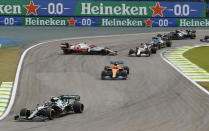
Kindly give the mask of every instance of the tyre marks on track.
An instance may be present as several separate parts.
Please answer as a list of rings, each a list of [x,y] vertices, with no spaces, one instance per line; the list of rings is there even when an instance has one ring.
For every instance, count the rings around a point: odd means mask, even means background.
[[[11,93],[12,92],[13,82],[2,82],[2,83],[0,87],[0,116],[3,115],[4,111],[5,112],[9,102]]]
[[[199,67],[193,63],[183,56],[184,52],[185,52],[193,48],[207,46],[208,48],[209,44],[199,44],[201,45],[191,46],[187,46],[179,47],[172,49],[167,50],[164,54],[163,54],[166,59],[175,66],[188,77],[192,80],[198,82],[209,81],[209,73],[203,69]]]

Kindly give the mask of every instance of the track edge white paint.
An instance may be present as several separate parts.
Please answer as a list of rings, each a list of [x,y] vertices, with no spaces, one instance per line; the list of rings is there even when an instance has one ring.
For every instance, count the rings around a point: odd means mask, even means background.
[[[160,54],[161,58],[166,62],[177,71],[187,79],[201,90],[207,94],[208,95],[209,95],[209,91],[207,90],[199,84],[191,79],[187,76],[174,65],[166,59],[163,55],[163,53],[167,51],[166,49],[164,52],[163,50]]]

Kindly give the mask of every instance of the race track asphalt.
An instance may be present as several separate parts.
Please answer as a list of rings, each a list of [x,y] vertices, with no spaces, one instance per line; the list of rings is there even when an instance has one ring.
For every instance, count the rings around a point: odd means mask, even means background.
[[[6,119],[0,122],[0,130],[3,131],[68,131],[154,131],[209,131],[209,97],[203,92],[164,61],[160,58],[160,54],[163,50],[158,51],[156,55],[151,55],[151,57],[127,57],[128,50],[136,45],[140,42],[144,42],[151,39],[154,35],[146,34],[139,34],[137,35],[126,35],[97,38],[88,38],[68,41],[73,43],[80,42],[85,42],[108,47],[119,52],[119,56],[62,55],[58,45],[62,42],[52,42],[33,48],[27,55],[24,61],[23,68],[21,74],[15,103],[10,113]],[[80,94],[81,100],[85,105],[85,111],[81,114],[72,114],[46,122],[14,122],[13,117],[23,106],[32,109],[39,104],[53,96],[61,95],[62,94]],[[130,74],[128,80],[120,81],[107,80],[105,81],[100,79],[101,72],[105,65],[109,65],[110,60],[123,60],[130,69]],[[197,31],[197,38],[194,40],[185,40],[173,41],[173,46],[193,45],[201,43],[198,40],[209,33],[206,29],[205,31]]]

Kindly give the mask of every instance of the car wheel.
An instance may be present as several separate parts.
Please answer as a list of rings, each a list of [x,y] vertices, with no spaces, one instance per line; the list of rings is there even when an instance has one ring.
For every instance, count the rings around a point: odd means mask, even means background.
[[[107,75],[107,71],[105,70],[103,71],[102,71],[101,75],[101,79],[104,80],[106,75]]]
[[[127,71],[127,74],[129,74],[129,67],[128,66],[124,66],[123,69]]]
[[[147,57],[150,57],[151,53],[152,52],[148,52],[147,55]]]
[[[120,73],[120,75],[124,77],[125,78],[127,78],[128,72],[127,74],[127,70],[122,70]]]
[[[102,50],[101,53],[101,55],[107,55],[109,53],[105,50]]]
[[[73,109],[75,113],[82,113],[84,109],[84,105],[83,104],[79,102],[75,102],[73,105]]]
[[[20,110],[20,116],[24,116],[29,117],[30,115],[30,110],[26,109],[28,108],[24,108]]]
[[[108,70],[110,67],[109,66],[105,66],[104,69],[104,70]]]
[[[158,45],[158,49],[161,49],[161,45],[159,43]]]
[[[171,41],[167,41],[166,44],[167,47],[171,47]]]
[[[209,36],[205,36],[204,40],[205,39],[209,39]]]
[[[154,54],[156,54],[157,51],[156,48],[152,47],[154,48],[151,48],[151,52]]]
[[[133,49],[130,49],[129,52],[128,56],[129,55],[130,56],[134,53],[135,53]]]
[[[190,38],[193,39],[195,39],[196,35],[193,33],[192,33]]]
[[[50,119],[48,120],[53,120],[55,115],[55,111],[52,109],[47,109],[46,112],[46,116]]]

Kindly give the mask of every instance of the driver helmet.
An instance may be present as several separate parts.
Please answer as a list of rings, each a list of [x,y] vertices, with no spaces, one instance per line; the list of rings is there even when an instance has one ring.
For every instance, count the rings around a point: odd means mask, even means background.
[[[140,43],[142,44],[139,46],[144,47],[144,43]]]
[[[51,96],[51,100],[50,98],[51,102],[55,102],[59,99],[57,97],[53,96]]]

